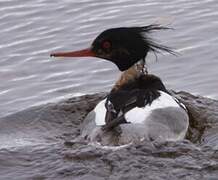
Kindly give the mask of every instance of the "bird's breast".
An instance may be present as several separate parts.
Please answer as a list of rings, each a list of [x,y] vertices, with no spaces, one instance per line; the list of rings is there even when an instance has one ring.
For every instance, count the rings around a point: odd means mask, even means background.
[[[96,106],[94,110],[95,114],[95,122],[97,126],[102,126],[106,124],[105,120],[106,114],[107,111],[105,105],[106,101],[106,97],[105,99],[99,102]]]

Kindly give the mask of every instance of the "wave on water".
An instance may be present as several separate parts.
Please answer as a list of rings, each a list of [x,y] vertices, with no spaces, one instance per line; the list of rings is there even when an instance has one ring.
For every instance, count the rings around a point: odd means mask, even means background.
[[[124,178],[137,179],[137,178],[144,179],[163,179],[161,178],[176,180],[187,178],[215,179],[218,175],[218,161],[217,157],[218,129],[217,123],[218,117],[218,102],[214,100],[196,96],[183,92],[175,93],[183,102],[189,110],[190,120],[190,127],[186,140],[177,142],[153,143],[144,141],[137,144],[133,144],[121,149],[115,151],[107,148],[98,148],[81,139],[77,141],[80,134],[80,125],[87,113],[92,110],[99,100],[103,98],[106,94],[98,94],[73,98],[57,103],[53,103],[32,108],[25,110],[3,118],[0,121],[0,179],[14,179],[18,180],[29,179],[106,179],[120,179]]]

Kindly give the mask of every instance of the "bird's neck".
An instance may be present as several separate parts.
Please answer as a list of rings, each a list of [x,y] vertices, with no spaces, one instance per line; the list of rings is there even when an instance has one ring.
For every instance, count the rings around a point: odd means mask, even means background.
[[[114,91],[118,90],[124,85],[130,82],[135,80],[141,75],[144,73],[147,73],[147,70],[145,69],[145,65],[144,61],[139,61],[127,70],[123,72],[119,78],[116,82],[112,89],[112,91]]]

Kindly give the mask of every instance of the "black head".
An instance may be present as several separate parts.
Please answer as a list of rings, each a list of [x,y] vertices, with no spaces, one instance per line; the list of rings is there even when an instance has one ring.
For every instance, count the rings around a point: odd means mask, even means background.
[[[156,52],[165,51],[170,53],[174,53],[168,47],[158,44],[154,42],[149,38],[148,34],[153,31],[156,30],[169,29],[158,25],[148,25],[150,26],[138,27],[127,27],[115,28],[106,30],[99,35],[93,42],[90,48],[85,50],[65,53],[55,53],[50,55],[53,56],[77,57],[86,56],[92,56],[97,57],[108,60],[116,64],[119,70],[123,71],[128,69],[134,64],[140,60],[145,59],[148,52],[151,51]]]

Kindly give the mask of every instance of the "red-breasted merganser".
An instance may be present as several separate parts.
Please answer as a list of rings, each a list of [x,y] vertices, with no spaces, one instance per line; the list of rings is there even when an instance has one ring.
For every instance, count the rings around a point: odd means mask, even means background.
[[[115,28],[106,30],[99,35],[92,43],[91,47],[78,51],[53,53],[49,56],[58,57],[96,57],[108,60],[116,64],[120,71],[124,71],[128,69],[137,62],[141,60],[145,60],[146,56],[149,51],[157,52],[164,51],[174,54],[172,50],[166,46],[160,45],[152,41],[147,35],[149,33],[155,30],[169,29],[158,25],[148,25],[150,26],[138,27],[127,27]]]
[[[109,29],[101,33],[93,42],[90,48],[79,51],[56,53],[51,54],[51,56],[60,57],[77,57],[90,56],[102,58],[110,61],[116,64],[120,71],[124,71],[121,76],[112,89],[108,96],[97,104],[93,111],[90,112],[85,119],[81,128],[82,136],[93,142],[103,145],[125,145],[136,141],[147,140],[152,140],[162,141],[169,140],[174,141],[184,139],[189,125],[189,119],[186,107],[168,92],[160,78],[150,74],[145,74],[144,65],[146,56],[149,51],[157,52],[162,51],[173,53],[168,47],[154,43],[147,35],[154,30],[166,29],[167,28],[157,25],[149,25],[151,26],[139,27],[119,28]]]

